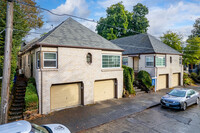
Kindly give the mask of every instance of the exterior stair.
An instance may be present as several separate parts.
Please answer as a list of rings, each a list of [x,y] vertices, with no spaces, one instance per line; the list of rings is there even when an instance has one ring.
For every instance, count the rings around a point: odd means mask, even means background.
[[[138,95],[146,93],[147,92],[140,90],[142,89],[136,88],[135,89],[136,95]]]
[[[13,95],[15,97],[12,100],[11,107],[10,105],[8,117],[9,122],[14,121],[21,119],[23,119],[23,111],[25,107],[25,95],[27,83],[26,77],[25,79],[24,76],[18,76],[15,84],[15,87]]]

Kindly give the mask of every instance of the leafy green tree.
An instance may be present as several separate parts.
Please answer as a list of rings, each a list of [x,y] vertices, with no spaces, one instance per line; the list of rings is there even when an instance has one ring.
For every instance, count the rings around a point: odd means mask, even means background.
[[[183,63],[188,65],[189,64],[199,64],[200,62],[200,37],[196,37],[198,36],[190,38],[187,40],[187,44],[186,47],[184,48],[183,59]]]
[[[43,25],[42,16],[40,15],[41,11],[38,9],[34,7],[27,6],[20,4],[14,3],[14,7],[13,26],[14,30],[13,31],[12,53],[11,68],[11,80],[12,80],[15,73],[15,71],[17,67],[17,55],[24,38],[32,28],[39,28]],[[1,0],[0,5],[0,30],[3,29],[5,29],[6,25],[6,12],[7,0]],[[0,33],[0,76],[2,76],[3,67],[4,47],[5,37],[5,33],[4,31],[1,35]],[[31,5],[36,5],[35,0],[22,0],[22,2],[25,2]]]
[[[194,24],[193,27],[194,29],[191,31],[192,33],[193,34],[188,37],[190,38],[197,36],[200,37],[200,18],[196,19]]]
[[[107,17],[105,18],[101,17],[97,25],[96,29],[98,34],[109,40],[115,39],[124,35],[125,33],[126,35],[126,30],[128,27],[128,20],[127,15],[128,11],[126,11],[124,5],[123,6],[122,2],[118,2],[120,3],[115,4],[110,7],[108,7],[106,11],[107,13]],[[112,27],[121,27],[119,28],[114,28]]]
[[[144,5],[140,3],[139,3],[133,7],[133,12],[132,19],[129,19],[129,24],[128,28],[140,33],[146,33],[148,29],[149,25],[149,22],[147,18],[146,17],[146,16],[149,12],[147,7]],[[131,33],[132,35],[137,33],[132,32],[129,32],[129,36]]]
[[[173,48],[181,53],[182,53],[183,47],[183,40],[182,42],[183,37],[180,35],[171,31],[167,31],[167,32],[163,34],[164,35],[160,37],[161,41],[169,46]]]

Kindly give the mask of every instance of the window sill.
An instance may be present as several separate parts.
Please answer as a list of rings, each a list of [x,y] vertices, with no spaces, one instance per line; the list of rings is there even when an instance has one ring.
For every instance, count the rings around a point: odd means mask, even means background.
[[[121,68],[112,68],[108,69],[104,69],[100,70],[103,72],[114,71],[123,71],[123,69]]]
[[[41,71],[58,71],[58,69],[56,68],[43,68]],[[40,71],[40,69],[38,70]]]

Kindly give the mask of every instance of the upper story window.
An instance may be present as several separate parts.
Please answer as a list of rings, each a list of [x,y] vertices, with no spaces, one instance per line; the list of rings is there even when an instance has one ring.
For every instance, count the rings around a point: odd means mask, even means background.
[[[55,52],[44,52],[44,59],[43,57],[44,68],[57,68],[57,53]]]
[[[123,57],[122,60],[122,64],[128,66],[128,57]]]
[[[154,56],[149,56],[145,57],[145,63],[146,67],[154,67]]]
[[[121,64],[120,66],[120,55],[102,55],[102,68],[120,68]]]
[[[182,57],[179,57],[179,64],[182,65]]]
[[[170,63],[172,63],[172,57],[170,55]]]
[[[166,62],[165,57],[156,57],[156,67],[165,67],[166,66]]]
[[[88,53],[86,59],[87,59],[87,63],[90,64],[92,63],[92,54],[90,53]]]
[[[39,69],[40,67],[40,52],[36,52],[36,68]]]

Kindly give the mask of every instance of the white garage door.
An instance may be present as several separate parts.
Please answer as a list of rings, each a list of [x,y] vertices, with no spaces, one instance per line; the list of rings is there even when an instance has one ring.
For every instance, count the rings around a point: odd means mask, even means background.
[[[159,90],[164,89],[168,87],[168,81],[167,83],[168,75],[166,74],[162,74],[164,75],[159,75],[157,81],[158,79],[157,84],[157,90]]]
[[[81,83],[75,83],[71,84],[57,85],[53,85],[51,88],[51,110],[64,108],[68,107],[77,106],[81,104]]]
[[[174,75],[173,73],[172,80],[172,87],[175,87],[180,85],[180,73],[175,73]]]
[[[105,100],[112,99],[115,97],[115,80],[105,80],[103,81],[95,81],[94,86],[94,102],[101,101]]]

